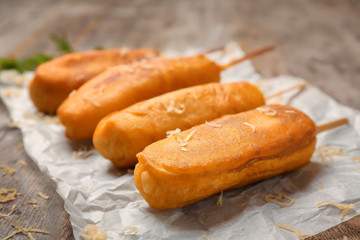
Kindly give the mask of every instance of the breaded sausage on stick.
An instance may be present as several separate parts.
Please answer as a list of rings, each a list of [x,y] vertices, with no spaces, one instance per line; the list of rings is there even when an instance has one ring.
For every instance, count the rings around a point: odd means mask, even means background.
[[[182,89],[161,95],[135,104],[123,110],[110,114],[102,119],[97,126],[93,138],[93,144],[100,154],[111,161],[116,167],[125,168],[134,166],[137,163],[136,154],[152,143],[166,137],[166,131],[177,129],[185,130],[197,125],[220,117],[224,115],[238,113],[256,108],[265,104],[264,98],[261,92],[252,84],[245,82],[235,82],[226,84],[216,83],[206,84]],[[295,86],[298,88],[303,87],[304,83]],[[278,94],[272,94],[271,96],[278,96]],[[293,90],[293,87],[286,90]],[[287,92],[285,90],[280,93]]]
[[[159,56],[159,54],[156,50],[147,48],[139,49],[124,49],[96,50],[74,53],[67,54],[42,64],[36,69],[35,75],[30,83],[29,88],[30,97],[38,110],[47,113],[55,113],[57,108],[72,91],[79,88],[83,84],[91,78],[111,67],[121,64],[125,64],[145,59],[155,58]]]
[[[57,112],[61,122],[66,128],[66,136],[71,139],[85,139],[92,138],[96,125],[104,116],[115,111],[121,110],[135,103],[172,91],[191,86],[220,81],[220,72],[230,66],[230,63],[225,66],[218,65],[203,55],[189,57],[182,57],[174,59],[164,59],[159,58],[137,63],[113,67],[92,79],[79,88],[77,92],[70,96],[62,103]],[[238,62],[248,59],[248,55],[254,56],[255,51],[257,55],[270,50],[274,47],[270,46],[256,50],[235,61]]]
[[[237,188],[287,172],[295,170],[309,163],[315,148],[317,128],[314,122],[306,115],[300,111],[289,106],[270,105],[234,115],[228,115],[213,121],[212,125],[203,124],[154,143],[145,148],[137,157],[139,161],[135,169],[135,185],[151,207],[159,209],[177,208],[192,204],[224,190]]]

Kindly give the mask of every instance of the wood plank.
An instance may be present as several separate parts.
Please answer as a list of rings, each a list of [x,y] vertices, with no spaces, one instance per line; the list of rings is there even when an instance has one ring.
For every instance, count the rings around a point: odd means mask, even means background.
[[[5,213],[10,212],[12,205],[17,204],[14,213],[8,217],[4,218],[0,218],[0,240],[14,231],[10,224],[16,220],[21,227],[30,227],[49,231],[51,235],[38,234],[34,233],[33,235],[37,240],[54,239],[74,239],[69,216],[64,210],[64,201],[56,192],[56,185],[54,181],[44,173],[39,170],[37,166],[27,155],[22,146],[22,137],[19,129],[6,127],[10,120],[2,101],[0,101],[0,132],[2,136],[0,140],[0,164],[5,164],[16,170],[15,175],[2,175],[2,168],[0,168],[0,188],[17,188],[21,195],[17,197],[14,201],[7,203],[3,203],[3,208],[0,212]],[[37,212],[32,205],[25,203],[31,199],[35,199],[40,207]],[[50,197],[48,201],[38,196],[38,191]],[[23,167],[18,161],[23,161],[28,165]]]

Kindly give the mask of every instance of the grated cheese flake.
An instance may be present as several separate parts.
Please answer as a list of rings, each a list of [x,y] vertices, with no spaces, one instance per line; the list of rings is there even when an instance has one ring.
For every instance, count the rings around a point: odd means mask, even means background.
[[[204,121],[206,122],[204,123],[210,126],[219,128],[223,126],[220,124],[215,123],[211,122]]]
[[[344,153],[341,147],[319,146],[316,151],[318,154],[320,158],[321,162],[325,163],[326,167],[329,167],[329,162],[333,162],[334,161],[334,157],[338,156],[342,156],[347,154],[345,151]]]
[[[134,235],[138,233],[138,228],[134,227],[127,227],[123,229],[122,232],[122,236],[125,237],[127,235]]]
[[[50,197],[46,195],[42,194],[44,193],[38,192],[38,196],[46,200],[48,200]]]
[[[20,91],[16,89],[8,88],[7,88],[3,90],[3,93],[6,98],[16,98],[20,96]]]
[[[281,207],[288,207],[292,206],[295,202],[295,199],[290,197],[283,193],[279,192],[275,192],[276,195],[270,195],[270,194],[265,196],[265,200],[268,202],[272,202],[272,203],[276,204]]]
[[[255,126],[249,123],[245,122],[243,122],[243,124],[251,128],[253,133],[257,130],[256,129]]]
[[[60,124],[60,120],[57,115],[51,116],[52,115],[47,115],[43,113],[39,112],[36,112],[35,114],[27,112],[23,114],[23,117],[28,119],[32,119],[38,121],[50,124]]]
[[[1,168],[3,168],[2,176],[4,176],[8,174],[10,175],[14,175],[16,172],[16,170],[15,170],[6,164],[1,164],[3,165],[0,165]]]
[[[191,139],[193,135],[196,131],[197,130],[193,130],[189,133],[191,134],[188,134],[184,140],[179,136],[175,136],[176,139],[179,144],[181,152],[182,151],[189,151],[187,150],[189,149],[185,148],[188,144],[189,140]],[[175,132],[174,136],[176,134]]]
[[[223,204],[223,191],[221,191],[221,193],[217,202],[216,201],[216,205],[222,206]]]
[[[19,164],[23,166],[27,166],[27,163],[25,161],[21,160],[17,162],[19,163]]]
[[[38,229],[34,229],[30,227],[26,228],[19,226],[17,222],[13,222],[11,223],[12,227],[16,228],[16,230],[12,233],[1,240],[7,240],[11,238],[17,234],[19,233],[24,235],[28,237],[28,239],[32,240],[36,240],[31,234],[31,232],[34,233],[50,234],[50,232],[43,230]]]
[[[288,180],[289,185],[294,189],[292,190],[298,190],[298,189],[292,181],[293,180],[289,179]]]
[[[21,121],[14,121],[16,122],[12,122],[7,125],[8,128],[14,128],[23,126],[24,127],[34,127],[34,125],[29,123],[19,122]]]
[[[187,148],[183,147],[181,147],[180,150],[183,151],[187,152],[189,150]]]
[[[9,216],[14,212],[16,205],[14,204],[11,209],[9,213],[5,214],[0,213],[0,217],[8,217]]]
[[[341,219],[343,219],[345,215],[347,215],[348,214],[350,210],[355,208],[354,204],[340,204],[328,201],[325,201],[320,203],[317,205],[319,209],[320,208],[324,206],[331,205],[336,207],[340,210],[342,210],[340,216]]]
[[[180,133],[182,131],[178,128],[174,129],[176,130],[172,130],[166,131],[167,138],[168,137],[170,137]]]
[[[186,111],[184,110],[186,109],[184,104],[182,103],[179,104],[178,107],[175,107],[175,101],[172,99],[170,102],[169,106],[167,106],[162,103],[161,103],[165,108],[168,113],[172,113],[181,114]]]
[[[266,115],[271,116],[275,116],[277,114],[276,110],[273,109],[269,107],[259,107],[255,109],[260,112],[265,114]]]
[[[0,203],[4,203],[9,202],[16,199],[16,197],[18,194],[17,189],[15,188],[10,188],[8,189],[4,188],[0,188]]]
[[[186,142],[188,142],[194,134],[196,132],[196,128],[195,130],[192,130],[188,136],[183,140]]]
[[[30,199],[32,200],[28,200],[26,203],[33,206],[33,207],[37,212],[40,208],[40,205],[38,205],[36,200],[34,199]]]
[[[277,223],[277,225],[278,227],[289,231],[294,233],[300,240],[304,240],[307,237],[311,236],[311,234],[300,231],[297,230],[290,226],[286,225],[282,223]]]
[[[88,240],[104,240],[107,238],[107,234],[106,232],[100,233],[102,232],[99,232],[100,227],[94,224],[90,224],[85,227],[86,233],[80,232],[80,235],[84,238]]]
[[[292,110],[285,110],[286,113],[296,113],[296,111]]]
[[[78,150],[74,151],[73,150],[72,157],[73,160],[78,159],[85,159],[89,157],[95,152],[95,148],[93,147],[91,147],[81,146]]]

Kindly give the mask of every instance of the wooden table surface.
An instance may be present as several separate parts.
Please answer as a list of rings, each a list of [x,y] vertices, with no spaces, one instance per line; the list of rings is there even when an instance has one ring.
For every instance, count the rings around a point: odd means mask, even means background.
[[[0,0],[0,56],[24,57],[39,53],[54,54],[58,52],[48,36],[53,33],[65,34],[73,47],[77,50],[86,50],[98,46],[106,48],[123,47],[152,47],[160,50],[173,49],[181,50],[191,47],[208,49],[226,44],[230,41],[238,41],[245,50],[268,44],[275,44],[276,50],[252,61],[256,68],[264,77],[271,77],[283,74],[289,74],[301,77],[333,97],[343,104],[360,109],[360,0],[292,0],[258,0],[231,0],[227,1],[197,0],[168,1],[164,0],[102,1],[90,0],[86,1],[8,0]],[[0,187],[16,187],[24,194],[18,197],[17,202],[18,206],[14,214],[6,218],[0,218],[0,239],[15,230],[10,227],[12,221],[18,220],[20,225],[34,227],[50,231],[52,235],[33,234],[38,239],[73,239],[69,217],[63,209],[63,201],[55,192],[56,187],[53,181],[38,169],[18,145],[21,141],[20,130],[5,128],[9,120],[5,107],[0,103],[0,130],[6,134],[0,140],[0,162],[14,167],[18,171],[12,176],[0,176]],[[351,239],[360,239],[360,215],[352,219],[308,239],[342,239],[345,234]],[[36,198],[41,206],[39,211],[35,211],[31,206],[24,203],[31,198]],[[50,200],[43,200],[36,196],[37,191],[51,196]],[[21,166],[17,163],[20,159],[26,161],[28,166]],[[11,205],[6,204],[3,211],[10,210]]]

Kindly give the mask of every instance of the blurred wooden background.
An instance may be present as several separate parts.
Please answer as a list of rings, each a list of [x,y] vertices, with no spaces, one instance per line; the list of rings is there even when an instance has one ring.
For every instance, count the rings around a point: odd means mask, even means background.
[[[283,74],[289,74],[301,77],[318,87],[345,105],[360,109],[360,1],[356,0],[257,0],[226,0],[222,1],[212,0],[130,0],[126,1],[104,0],[90,0],[86,1],[74,0],[53,1],[49,0],[0,0],[0,56],[26,57],[38,53],[57,54],[56,48],[49,36],[53,33],[66,35],[72,46],[77,50],[85,50],[100,46],[105,48],[124,47],[152,47],[163,51],[169,49],[183,50],[190,47],[208,49],[226,44],[230,41],[238,41],[246,51],[262,45],[275,44],[276,50],[253,61],[258,71],[265,77],[271,77]],[[71,229],[68,217],[63,211],[63,201],[55,194],[55,184],[44,174],[40,172],[23,151],[15,147],[13,143],[22,141],[18,130],[5,130],[6,123],[10,121],[4,106],[0,103],[0,126],[5,132],[5,138],[0,139],[0,160],[11,164],[18,161],[17,157],[3,158],[5,151],[8,156],[22,156],[32,166],[20,174],[15,174],[12,178],[0,177],[0,186],[10,187],[15,184],[22,187],[25,194],[34,194],[30,191],[39,191],[48,187],[53,195],[51,208],[38,213],[16,212],[14,220],[28,217],[27,221],[42,219],[36,227],[53,231],[50,239],[71,239]],[[322,239],[335,239],[339,232],[346,231],[342,227],[326,233]],[[14,231],[10,227],[4,231],[4,227],[9,226],[10,220],[0,221],[0,234]],[[357,239],[360,227],[357,219],[356,232],[348,235],[349,239]],[[49,239],[49,236],[38,234],[36,239]],[[32,185],[23,184],[24,175]]]

